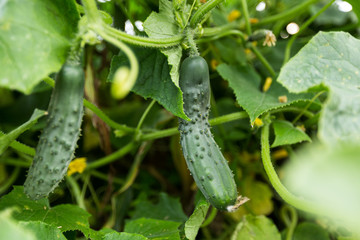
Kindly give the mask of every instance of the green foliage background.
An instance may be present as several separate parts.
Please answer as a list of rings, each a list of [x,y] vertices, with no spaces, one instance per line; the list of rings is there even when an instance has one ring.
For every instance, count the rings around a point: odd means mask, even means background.
[[[116,0],[99,2],[84,0],[80,4],[72,0],[60,1],[38,0],[25,1],[3,0],[0,7],[0,239],[102,239],[106,240],[139,239],[215,239],[294,240],[359,239],[358,218],[360,211],[359,177],[360,103],[360,40],[360,3],[356,0],[348,0],[353,10],[345,13],[339,10],[339,1],[312,0],[302,1],[276,0],[223,1],[145,0],[124,1]],[[209,63],[212,89],[210,122],[214,137],[234,173],[239,195],[246,196],[251,200],[232,213],[219,212],[209,204],[197,190],[182,155],[177,128],[179,118],[188,119],[183,110],[183,97],[179,85],[179,69],[181,62],[195,48]],[[24,195],[22,186],[34,155],[39,136],[46,123],[46,112],[56,72],[60,70],[68,55],[80,49],[86,77],[84,105],[86,109],[76,156],[86,158],[87,165],[83,172],[68,176],[48,198],[33,202]],[[118,101],[111,96],[110,88],[117,69],[123,65],[134,69],[126,47],[134,54],[139,65],[136,82],[127,97]],[[202,6],[212,6],[196,26],[188,27],[198,12],[204,11]],[[290,22],[298,23],[300,32],[291,36],[285,29]],[[276,46],[270,47],[263,43],[270,32],[277,38]],[[255,10],[260,2],[267,4],[264,11]],[[269,89],[263,89],[267,78],[273,79]],[[131,25],[134,36],[125,34]]]

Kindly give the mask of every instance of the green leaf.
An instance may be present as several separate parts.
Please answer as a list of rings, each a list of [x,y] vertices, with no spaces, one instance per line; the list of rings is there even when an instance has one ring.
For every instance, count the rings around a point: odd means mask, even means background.
[[[241,240],[245,239],[250,240],[281,240],[281,236],[273,222],[268,218],[264,216],[258,216],[246,215],[243,219],[237,226],[232,236],[231,240]]]
[[[11,217],[12,210],[8,209],[7,210],[0,212],[0,234],[1,232],[0,238],[5,240],[9,239],[14,240],[36,240],[35,236],[32,232],[16,223]]]
[[[41,110],[35,109],[32,115],[29,120],[14,130],[7,134],[3,135],[0,134],[0,154],[1,156],[11,143],[12,144],[15,139],[21,134],[30,128],[36,123],[37,123],[38,119],[47,114],[46,112]],[[19,143],[15,143],[15,147],[23,146]],[[26,147],[24,151],[28,150]]]
[[[298,128],[293,126],[290,122],[281,120],[275,120],[277,121],[273,121],[273,126],[275,134],[275,139],[271,147],[275,147],[285,145],[289,145],[297,143],[304,141],[308,141],[311,142],[311,139],[305,132]]]
[[[303,222],[296,226],[293,237],[294,240],[305,240],[303,239],[310,240],[330,240],[330,238],[328,232],[323,228],[317,224],[309,222]]]
[[[319,122],[319,138],[325,143],[331,145],[336,145],[339,143],[360,142],[360,105],[358,104],[360,100],[360,77],[360,41],[347,33],[339,32],[320,32],[309,41],[307,45],[300,50],[281,70],[278,80],[291,92],[302,92],[306,91],[310,88],[320,85],[325,85],[330,89],[330,93],[321,115]]]
[[[224,38],[220,40],[214,41],[214,45],[215,45],[219,53],[221,53],[221,57],[226,63],[235,65],[239,64],[242,65],[246,65],[246,57],[244,49],[240,46],[236,40],[237,39],[228,38]]]
[[[141,218],[136,220],[130,221],[126,223],[124,231],[130,233],[135,233],[143,235],[149,239],[162,240],[180,240],[180,237],[178,228],[181,223],[179,222],[168,221],[152,219]]]
[[[29,222],[19,222],[19,226],[21,226],[27,229],[33,233],[36,237],[36,239],[56,240],[66,240],[65,236],[62,233],[59,229],[53,226],[40,221],[31,221]]]
[[[1,2],[0,21],[0,65],[2,70],[0,72],[0,86],[20,91],[27,94],[45,77],[51,73],[59,70],[64,62],[72,39],[77,29],[77,24],[79,17],[74,0],[34,0],[30,1],[14,0],[5,0]]]
[[[170,37],[179,33],[179,28],[175,20],[175,17],[173,13],[173,5],[171,1],[165,0],[159,0],[159,13],[152,12],[148,18],[145,21],[143,25],[146,33],[149,37],[154,38],[165,38]],[[172,66],[170,72],[171,79],[176,86],[179,87],[179,72],[180,62],[182,54],[182,46],[177,46],[172,48],[159,50],[168,58],[167,60],[169,65]]]
[[[183,211],[182,206],[179,200],[168,196],[166,193],[160,193],[159,202],[155,205],[148,201],[142,202],[139,203],[132,218],[132,219],[143,218],[149,218],[162,220],[166,220],[178,222],[183,222],[187,220],[187,217]]]
[[[75,205],[67,204],[63,204],[50,208],[48,200],[44,198],[37,201],[30,200],[24,193],[22,186],[14,186],[14,190],[0,199],[0,211],[10,207],[15,207],[20,210],[13,213],[14,218],[19,221],[43,221],[43,222],[54,226],[58,228],[63,232],[73,230],[80,230],[87,237],[90,233],[95,239],[97,236],[96,232],[90,229],[88,221],[90,214],[84,210]]]
[[[311,201],[320,214],[332,219],[338,225],[347,228],[355,233],[360,234],[360,228],[359,230],[360,221],[359,217],[360,213],[360,160],[359,162],[360,150],[359,145],[335,146],[330,146],[318,143],[313,143],[307,145],[293,156],[285,167],[282,172],[282,176],[284,176],[284,183],[290,191],[304,199]]]
[[[184,119],[188,119],[183,110],[183,99],[181,90],[171,80],[169,73],[169,67],[165,56],[155,49],[133,48],[134,51],[138,59],[140,67],[139,75],[135,85],[132,90],[134,92],[145,98],[149,97],[155,100],[173,114]],[[121,66],[128,64],[128,59],[121,51],[118,56],[114,56],[112,60],[108,81],[112,81],[114,75],[117,69]]]
[[[207,214],[210,204],[206,201],[204,197],[197,202],[197,203],[194,211],[187,221],[185,223],[185,236],[190,240],[195,240],[201,225],[203,222]]]
[[[296,94],[290,93],[283,87],[276,82],[273,83],[267,92],[262,92],[260,89],[261,80],[259,76],[251,66],[244,66],[220,64],[216,69],[222,77],[224,79],[228,81],[230,86],[234,91],[238,103],[249,115],[252,124],[258,116],[270,110],[275,109],[289,105],[298,101],[303,101],[311,99],[311,94]],[[287,96],[287,102],[281,103],[278,98],[282,96]]]
[[[102,240],[145,240],[149,239],[143,236],[138,234],[132,233],[120,232],[122,233],[117,232],[114,232],[106,234]]]

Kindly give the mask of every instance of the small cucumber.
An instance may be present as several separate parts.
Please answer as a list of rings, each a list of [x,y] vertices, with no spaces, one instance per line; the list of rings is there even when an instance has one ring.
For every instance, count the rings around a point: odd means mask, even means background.
[[[181,65],[180,74],[180,87],[183,92],[184,110],[186,114],[192,121],[188,121],[179,118],[179,123],[180,141],[185,159],[189,169],[198,187],[208,201],[215,207],[220,210],[232,210],[237,201],[237,189],[232,172],[229,167],[227,161],[223,156],[212,136],[208,119],[210,107],[210,93],[209,70],[206,61],[200,56],[186,58]]]
[[[24,184],[24,191],[30,198],[35,200],[49,195],[55,188],[63,178],[67,171],[68,166],[73,157],[74,151],[76,147],[76,143],[79,137],[83,113],[84,77],[84,72],[80,64],[67,61],[57,75],[55,85],[51,97],[48,109],[48,116],[46,125],[41,135],[36,149],[36,153]]]

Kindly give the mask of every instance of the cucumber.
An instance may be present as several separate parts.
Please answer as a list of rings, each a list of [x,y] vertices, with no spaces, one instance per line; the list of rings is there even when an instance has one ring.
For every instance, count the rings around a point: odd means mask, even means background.
[[[184,157],[188,167],[198,187],[208,201],[217,209],[230,211],[234,210],[233,206],[237,203],[237,188],[231,171],[226,160],[223,156],[218,146],[212,136],[208,119],[210,107],[210,92],[209,71],[207,63],[202,57],[198,56],[186,58],[181,65],[180,74],[180,87],[183,93],[184,111],[191,121],[187,121],[183,119],[179,118],[179,123],[180,141]]]
[[[55,188],[63,178],[67,171],[68,166],[72,159],[76,147],[76,143],[79,137],[83,113],[84,77],[84,72],[80,64],[72,62],[66,62],[57,75],[55,85],[51,97],[48,109],[47,123],[41,135],[36,149],[36,153],[24,184],[24,191],[27,196],[34,200],[48,196]]]

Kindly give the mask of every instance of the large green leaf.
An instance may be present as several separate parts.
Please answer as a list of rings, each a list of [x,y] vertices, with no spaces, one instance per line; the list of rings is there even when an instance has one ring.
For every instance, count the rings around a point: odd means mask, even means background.
[[[278,79],[289,91],[297,93],[307,91],[308,89],[321,84],[326,85],[330,90],[329,96],[322,113],[319,124],[319,138],[324,142],[328,144],[335,145],[341,142],[360,142],[360,93],[359,89],[360,85],[360,41],[347,33],[339,32],[320,32],[310,40],[308,44],[300,50],[298,54],[291,59],[282,69]]]
[[[297,143],[304,141],[307,141],[311,142],[311,139],[305,132],[298,128],[293,126],[290,122],[281,120],[277,120],[272,122],[274,129],[275,135],[275,139],[271,147],[275,147],[285,145],[289,145]]]
[[[140,66],[140,70],[138,78],[135,85],[132,90],[134,92],[145,98],[149,97],[157,101],[169,111],[175,115],[184,119],[188,119],[183,110],[183,99],[181,90],[171,80],[169,72],[169,68],[166,57],[162,53],[155,49],[133,48],[134,51],[138,59]],[[110,81],[112,80],[116,70],[121,66],[128,64],[128,59],[122,52],[118,56],[114,56],[111,63],[111,67],[108,79]]]
[[[141,218],[136,220],[130,221],[126,223],[124,231],[130,233],[135,233],[140,234],[150,239],[161,240],[180,240],[180,237],[178,228],[181,223],[179,222],[168,221],[152,219]]]
[[[173,5],[171,1],[165,0],[159,0],[159,13],[152,12],[149,17],[145,20],[144,25],[144,29],[148,36],[152,38],[165,38],[170,37],[179,33],[179,29],[177,24],[175,21],[175,17],[173,13]],[[178,88],[179,86],[179,72],[180,62],[182,54],[182,47],[180,46],[160,50],[164,55],[168,57],[167,62],[172,66],[170,72],[171,79]]]
[[[18,224],[15,220],[11,218],[11,214],[12,210],[8,209],[7,210],[0,212],[0,239],[3,240],[9,240],[7,239],[16,240],[33,240],[37,239],[33,233],[30,230],[26,229]]]
[[[289,190],[303,199],[311,200],[314,208],[318,209],[319,213],[331,218],[335,222],[348,228],[358,234],[360,234],[360,228],[359,230],[360,221],[359,217],[360,213],[360,160],[359,162],[360,150],[358,146],[330,146],[318,143],[312,143],[296,153],[283,170],[284,182]]]
[[[155,205],[148,201],[140,202],[137,206],[134,214],[132,219],[143,218],[150,218],[162,220],[166,220],[179,222],[183,222],[187,220],[187,217],[183,211],[179,199],[171,198],[165,193],[160,193],[159,202]]]
[[[8,147],[8,146],[12,144],[17,137],[25,131],[32,127],[36,122],[37,124],[38,119],[47,114],[46,112],[41,110],[35,109],[32,115],[29,120],[15,129],[9,133],[4,135],[0,132],[0,156]],[[20,143],[15,143],[15,147],[23,147]],[[28,148],[24,147],[24,149],[26,150],[24,151],[29,150]]]
[[[40,81],[50,73],[58,71],[65,60],[71,41],[77,28],[77,24],[79,17],[74,0],[33,0],[29,1],[15,0],[1,0],[0,23],[0,86],[21,91],[28,94]]]
[[[232,236],[231,240],[245,240],[243,239],[252,240],[281,240],[281,236],[273,222],[268,218],[264,216],[260,216],[246,215],[236,228]]]
[[[243,107],[249,115],[251,122],[254,122],[256,118],[267,111],[285,106],[298,101],[304,101],[311,98],[311,94],[296,94],[290,93],[283,87],[279,84],[275,82],[271,85],[270,89],[266,92],[261,92],[260,87],[261,81],[260,76],[256,73],[254,69],[249,66],[244,67],[240,66],[222,64],[217,67],[217,70],[222,77],[229,82],[230,86],[234,91],[237,101],[241,107]],[[280,102],[278,98],[282,96],[287,96],[287,102]]]
[[[14,186],[14,190],[0,199],[0,211],[12,207],[19,208],[12,215],[17,221],[41,221],[59,228],[63,232],[73,230],[80,230],[86,236],[91,234],[95,239],[96,235],[95,231],[91,230],[89,226],[88,219],[90,215],[89,213],[75,205],[66,204],[58,205],[52,208],[50,207],[47,199],[41,199],[37,201],[30,200],[23,192],[23,187],[18,186]]]

